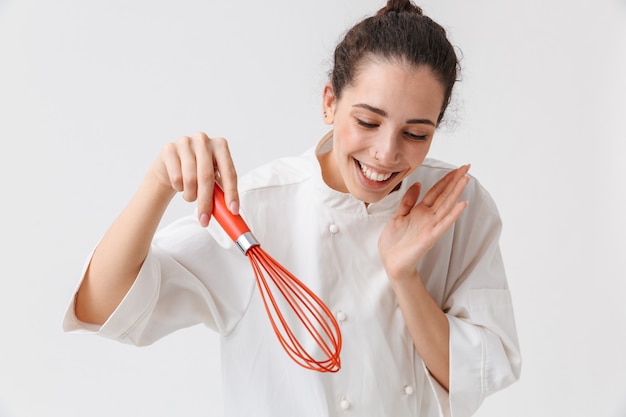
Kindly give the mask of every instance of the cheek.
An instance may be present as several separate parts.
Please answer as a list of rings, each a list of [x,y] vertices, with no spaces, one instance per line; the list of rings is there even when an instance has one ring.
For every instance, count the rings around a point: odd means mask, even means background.
[[[334,130],[334,147],[343,153],[350,153],[358,150],[363,147],[364,142],[359,136],[358,132],[356,128],[347,124],[341,125],[335,125]]]
[[[430,147],[430,144],[426,146],[421,146],[415,149],[408,153],[408,157],[409,165],[411,166],[411,170],[413,170],[420,166],[426,157]]]

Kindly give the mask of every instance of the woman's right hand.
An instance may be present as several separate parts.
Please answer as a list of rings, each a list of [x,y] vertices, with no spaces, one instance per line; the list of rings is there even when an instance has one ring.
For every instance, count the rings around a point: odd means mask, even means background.
[[[147,256],[155,232],[171,200],[177,192],[182,192],[185,201],[198,201],[199,222],[206,228],[212,213],[214,184],[216,180],[220,182],[229,208],[233,213],[239,210],[239,199],[237,191],[237,176],[226,140],[219,138],[212,139],[202,132],[189,137],[182,137],[176,142],[164,146],[159,156],[151,166],[144,180],[131,200],[104,235],[95,250],[75,299],[75,313],[79,320],[96,324],[104,323],[128,292],[136,278]]]
[[[184,136],[177,141],[164,146],[159,156],[152,166],[150,171],[161,187],[174,195],[177,192],[181,192],[184,199],[189,202],[197,201],[199,222],[204,228],[208,225],[212,211],[214,182],[218,181],[225,194],[225,200],[232,214],[238,214],[239,208],[239,198],[237,190],[237,175],[227,142],[224,138],[209,138],[204,132],[199,132],[190,137]]]

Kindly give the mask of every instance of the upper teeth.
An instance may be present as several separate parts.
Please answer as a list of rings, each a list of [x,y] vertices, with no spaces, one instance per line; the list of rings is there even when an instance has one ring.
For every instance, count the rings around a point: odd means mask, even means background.
[[[375,171],[367,166],[363,164],[359,164],[362,171],[365,177],[370,180],[375,181],[384,181],[390,178],[392,174],[391,172],[387,173],[380,173]]]

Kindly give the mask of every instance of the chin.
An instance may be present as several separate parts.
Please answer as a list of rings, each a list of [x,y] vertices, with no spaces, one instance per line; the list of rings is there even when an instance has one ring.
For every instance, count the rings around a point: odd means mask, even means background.
[[[380,201],[386,197],[390,192],[384,191],[375,191],[377,192],[364,190],[362,188],[358,188],[350,192],[353,197],[367,204],[376,203]]]

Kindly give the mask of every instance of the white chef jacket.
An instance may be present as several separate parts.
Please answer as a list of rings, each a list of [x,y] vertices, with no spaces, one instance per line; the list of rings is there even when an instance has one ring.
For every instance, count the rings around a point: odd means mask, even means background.
[[[220,333],[225,416],[312,417],[355,415],[361,417],[442,416],[467,417],[474,413],[486,396],[518,380],[521,362],[512,307],[498,244],[501,223],[494,201],[473,177],[460,198],[470,203],[450,230],[443,235],[418,266],[425,287],[446,314],[450,325],[450,385],[448,393],[432,378],[417,353],[377,251],[377,240],[408,187],[419,180],[426,191],[453,167],[429,158],[403,182],[399,190],[368,206],[349,195],[331,189],[323,182],[316,154],[332,147],[331,131],[318,146],[298,157],[281,159],[261,167],[239,179],[241,212],[263,249],[319,295],[337,316],[342,334],[341,370],[336,373],[320,373],[299,367],[283,352],[269,323],[249,261],[214,220],[204,229],[192,214],[159,231],[136,281],[116,310],[101,327],[78,322],[71,302],[63,322],[65,331],[85,331],[136,345],[147,345],[175,330],[201,323]]]

